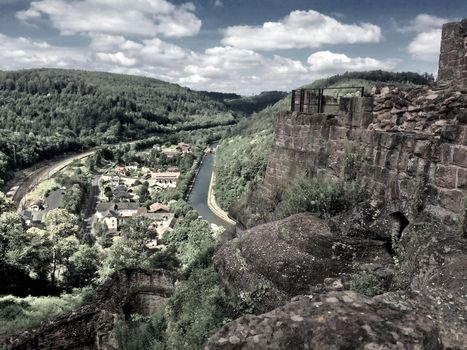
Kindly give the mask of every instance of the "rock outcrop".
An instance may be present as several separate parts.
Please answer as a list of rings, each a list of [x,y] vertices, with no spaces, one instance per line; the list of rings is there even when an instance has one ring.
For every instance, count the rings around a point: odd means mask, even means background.
[[[8,349],[34,350],[43,349],[88,349],[107,350],[118,349],[115,331],[115,327],[119,321],[123,321],[134,313],[146,315],[156,312],[165,306],[166,301],[173,291],[174,285],[178,278],[177,274],[169,271],[161,270],[147,271],[136,269],[129,270],[125,269],[117,272],[106,282],[98,288],[91,302],[69,313],[64,314],[45,322],[38,328],[26,331],[15,337],[9,338],[4,346]]]
[[[371,298],[349,291],[350,262],[379,261],[361,266],[375,266],[383,272],[392,259],[382,260],[383,252],[368,247],[365,255],[355,254],[342,254],[339,260],[335,260],[339,255],[327,250],[330,244],[343,241],[344,236],[350,240],[345,243],[349,248],[357,246],[349,242],[365,242],[364,237],[372,237],[366,242],[374,242],[385,237],[381,235],[384,224],[376,218],[373,224],[356,236],[356,231],[339,231],[347,225],[334,223],[332,231],[323,221],[311,217],[307,214],[300,214],[278,222],[259,226],[241,233],[239,237],[223,247],[215,258],[227,288],[241,296],[245,286],[267,279],[273,287],[282,292],[281,298],[271,298],[268,294],[260,312],[273,305],[278,306],[286,297],[295,293],[304,295],[293,298],[291,302],[271,312],[259,316],[247,315],[223,327],[209,342],[207,349],[419,349],[467,349],[467,254],[467,240],[428,217],[420,218],[404,227],[400,237],[392,236],[393,259],[397,262],[391,287],[395,290]],[[318,250],[324,247],[325,259],[303,267],[298,264],[288,289],[281,288],[279,281],[287,277],[288,269],[283,269],[281,262],[285,259],[292,262],[304,252],[317,254],[306,242],[317,242],[312,245]],[[269,258],[261,260],[263,271],[257,267],[258,260],[244,253],[250,260],[244,260],[243,269],[234,274],[230,269],[237,268],[236,262],[241,253],[254,248],[241,248],[254,242],[256,253]],[[293,240],[298,237],[296,245],[291,248],[277,239],[278,233]],[[316,269],[319,262],[329,263],[334,269]],[[234,246],[241,247],[230,258],[226,258]],[[284,251],[275,259],[276,250]],[[332,243],[322,240],[322,236],[327,237]],[[296,281],[305,281],[301,287]],[[236,240],[245,239],[240,245]]]
[[[365,237],[349,239],[333,233],[328,223],[309,214],[297,214],[286,219],[261,225],[242,232],[238,237],[224,244],[215,255],[214,263],[225,288],[233,296],[240,296],[240,298],[256,298],[257,312],[268,311],[287,302],[293,296],[309,292],[312,286],[324,282],[326,278],[338,277],[351,271],[353,262],[370,262],[384,264],[392,263],[392,259],[387,250],[386,241],[374,240]]]
[[[443,349],[439,331],[435,323],[427,317],[419,314],[403,302],[389,303],[382,300],[368,298],[350,291],[322,294],[312,294],[295,298],[289,303],[268,313],[258,316],[246,315],[225,326],[210,339],[206,347],[207,350],[271,349],[299,349],[322,350],[355,349],[375,350],[392,349],[417,349],[434,350]]]

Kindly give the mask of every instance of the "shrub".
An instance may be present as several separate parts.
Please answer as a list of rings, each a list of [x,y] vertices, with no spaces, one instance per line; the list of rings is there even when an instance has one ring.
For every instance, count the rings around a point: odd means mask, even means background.
[[[362,294],[372,297],[376,295],[381,294],[385,291],[384,285],[384,281],[373,273],[366,271],[361,271],[363,272],[356,273],[352,275],[351,284],[351,289]]]
[[[318,177],[303,175],[299,175],[294,180],[285,190],[279,203],[273,215],[273,219],[280,219],[299,212],[311,212],[316,214],[321,217],[326,218],[335,215],[340,212],[349,209],[356,204],[364,200],[366,196],[364,186],[361,182],[355,181],[346,182],[339,180],[333,180],[322,177]]]

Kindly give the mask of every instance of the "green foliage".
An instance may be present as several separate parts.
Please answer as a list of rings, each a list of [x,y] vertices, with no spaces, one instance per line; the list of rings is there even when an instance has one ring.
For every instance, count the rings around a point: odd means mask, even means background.
[[[303,175],[297,175],[285,189],[281,196],[280,201],[277,205],[275,210],[271,215],[271,219],[280,219],[299,212],[309,212],[314,213],[323,218],[327,218],[352,207],[366,198],[366,192],[362,183],[358,181],[349,181],[335,180],[327,178]]]
[[[64,274],[65,282],[68,287],[73,287],[75,288],[90,285],[94,281],[100,264],[100,255],[96,246],[80,245],[77,251],[72,254],[67,263],[67,269]]]
[[[216,157],[216,180],[214,189],[217,203],[223,208],[226,209],[246,191],[250,189],[262,180],[267,164],[268,155],[272,145],[273,137],[271,133],[262,133],[243,136],[235,136],[222,142],[219,146]]]
[[[50,69],[40,69],[11,72],[0,72],[0,161],[0,186],[11,174],[13,169],[22,168],[59,154],[77,151],[97,145],[147,137],[157,133],[172,133],[176,130],[193,130],[234,124],[236,120],[225,104],[206,95],[172,84],[149,78],[105,73]]]
[[[240,314],[254,314],[258,312],[260,307],[266,298],[268,297],[271,286],[266,283],[259,283],[253,290],[241,292],[235,305],[236,312]]]
[[[198,259],[200,254],[214,244],[214,239],[212,235],[210,226],[208,222],[204,220],[192,220],[185,218],[178,223],[174,230],[165,233],[163,238],[162,243],[166,245],[168,249],[176,251],[178,259],[182,262],[184,268],[186,268],[193,264]]]
[[[232,109],[232,110],[242,112],[248,114],[258,112],[269,106],[273,105],[287,95],[287,92],[277,91],[266,91],[254,96],[244,96],[239,98],[226,100],[226,105]]]
[[[212,266],[205,268],[197,268],[193,270],[190,276],[186,281],[182,281],[169,301],[167,309],[167,318],[168,322],[167,335],[167,343],[170,349],[203,349],[208,338],[224,324],[232,319],[235,315],[231,305],[227,302],[224,294],[219,285],[218,277]]]
[[[145,262],[144,266],[150,269],[159,268],[167,270],[177,270],[181,265],[180,261],[177,257],[175,248],[168,248],[170,249],[165,249],[157,252],[151,255]]]
[[[71,310],[82,304],[84,300],[88,297],[90,290],[85,289],[75,290],[69,294],[63,294],[59,297],[33,297],[29,296],[25,298],[20,298],[9,295],[0,297],[0,338],[18,333],[28,328],[39,325],[43,321],[57,315]]]
[[[345,150],[343,162],[343,178],[348,181],[353,181],[357,179],[364,161],[364,154],[362,150],[352,146],[348,146]]]
[[[117,337],[119,349],[126,350],[164,350],[168,349],[165,343],[167,323],[164,312],[159,312],[149,317],[144,317],[140,315],[132,315],[132,320],[128,322],[121,322],[117,327]]]
[[[373,71],[355,72],[348,72],[330,77],[325,79],[317,80],[311,84],[306,85],[307,88],[320,88],[337,86],[337,85],[341,86],[350,81],[353,85],[357,80],[357,82],[354,86],[360,86],[359,81],[369,81],[388,84],[411,85],[422,85],[434,82],[434,78],[432,74],[424,73],[423,75],[412,72],[393,72],[378,70]]]
[[[351,290],[355,291],[362,294],[372,297],[376,295],[384,293],[386,291],[384,283],[384,280],[377,276],[373,273],[369,271],[362,271],[351,275]]]
[[[14,210],[14,205],[12,201],[8,198],[6,196],[3,192],[0,192],[0,214],[5,212]]]

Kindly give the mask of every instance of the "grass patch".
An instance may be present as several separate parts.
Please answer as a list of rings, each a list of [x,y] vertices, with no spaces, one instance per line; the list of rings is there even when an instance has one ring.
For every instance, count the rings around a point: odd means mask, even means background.
[[[82,304],[89,295],[89,289],[78,289],[70,294],[63,294],[58,297],[53,296],[45,297],[34,297],[30,296],[23,298],[16,297],[11,295],[0,297],[0,339],[10,336],[32,327],[38,326],[41,322],[60,314],[76,308]]]

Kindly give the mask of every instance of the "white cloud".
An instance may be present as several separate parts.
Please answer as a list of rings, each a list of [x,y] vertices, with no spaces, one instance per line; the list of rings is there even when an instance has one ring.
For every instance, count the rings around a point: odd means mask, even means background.
[[[13,38],[0,34],[0,46],[2,49],[0,52],[0,66],[4,69],[15,69],[37,67],[52,67],[69,68],[86,66],[88,58],[81,50],[75,48],[59,47],[52,46],[45,42],[34,41],[28,38],[21,37],[17,38]]]
[[[57,67],[96,70],[153,77],[187,86],[194,89],[234,92],[242,94],[256,93],[261,91],[275,89],[288,90],[325,76],[352,70],[390,69],[394,66],[390,61],[381,61],[367,57],[352,58],[345,55],[326,51],[318,51],[309,56],[308,63],[277,55],[267,57],[255,51],[227,46],[213,47],[197,53],[157,38],[135,41],[129,40],[122,36],[114,36],[105,34],[93,35],[89,46],[76,48],[57,47],[44,42],[23,38],[13,38],[0,34],[0,66],[9,69],[40,67]]]
[[[316,48],[326,44],[358,43],[365,42],[379,42],[382,38],[380,26],[368,23],[350,24],[344,24],[333,18],[322,14],[313,10],[308,11],[294,11],[278,22],[267,22],[260,26],[232,26],[224,30],[223,44],[246,49],[268,50],[300,48]]]
[[[428,31],[434,28],[439,28],[445,23],[449,22],[449,19],[434,16],[427,14],[419,14],[406,25],[404,26],[400,26],[396,24],[396,30],[402,33],[412,32],[419,33],[423,32]]]
[[[224,5],[222,0],[215,0],[214,6],[217,7],[223,7]]]
[[[310,66],[310,70],[316,74],[327,75],[342,73],[348,71],[376,70],[378,69],[389,70],[394,68],[394,62],[388,61],[384,62],[370,57],[355,57],[353,58],[341,53],[335,53],[328,51],[319,51],[310,55],[307,60]]]
[[[406,49],[411,55],[413,59],[430,62],[437,62],[439,56],[441,39],[442,25],[450,21],[449,19],[434,16],[427,14],[419,14],[405,26],[398,26],[397,30],[402,33],[416,33],[415,37],[411,40]]]
[[[407,47],[407,51],[411,54],[412,58],[416,59],[430,62],[434,62],[438,61],[440,51],[440,47],[442,30],[440,29],[432,29],[432,30],[424,32],[417,34],[415,38],[411,41]]]
[[[54,27],[60,30],[61,34],[68,35],[79,33],[104,33],[151,37],[159,34],[169,37],[182,37],[196,35],[201,27],[201,21],[194,13],[195,7],[192,3],[176,6],[165,0],[77,0],[72,2],[64,0],[38,0],[31,3],[28,9],[17,13],[17,18],[29,23],[44,17],[50,19]]]
[[[109,53],[97,52],[96,55],[98,59],[104,62],[112,63],[118,65],[126,67],[130,67],[135,66],[138,62],[138,60],[134,58],[128,56],[123,53],[124,52]]]

